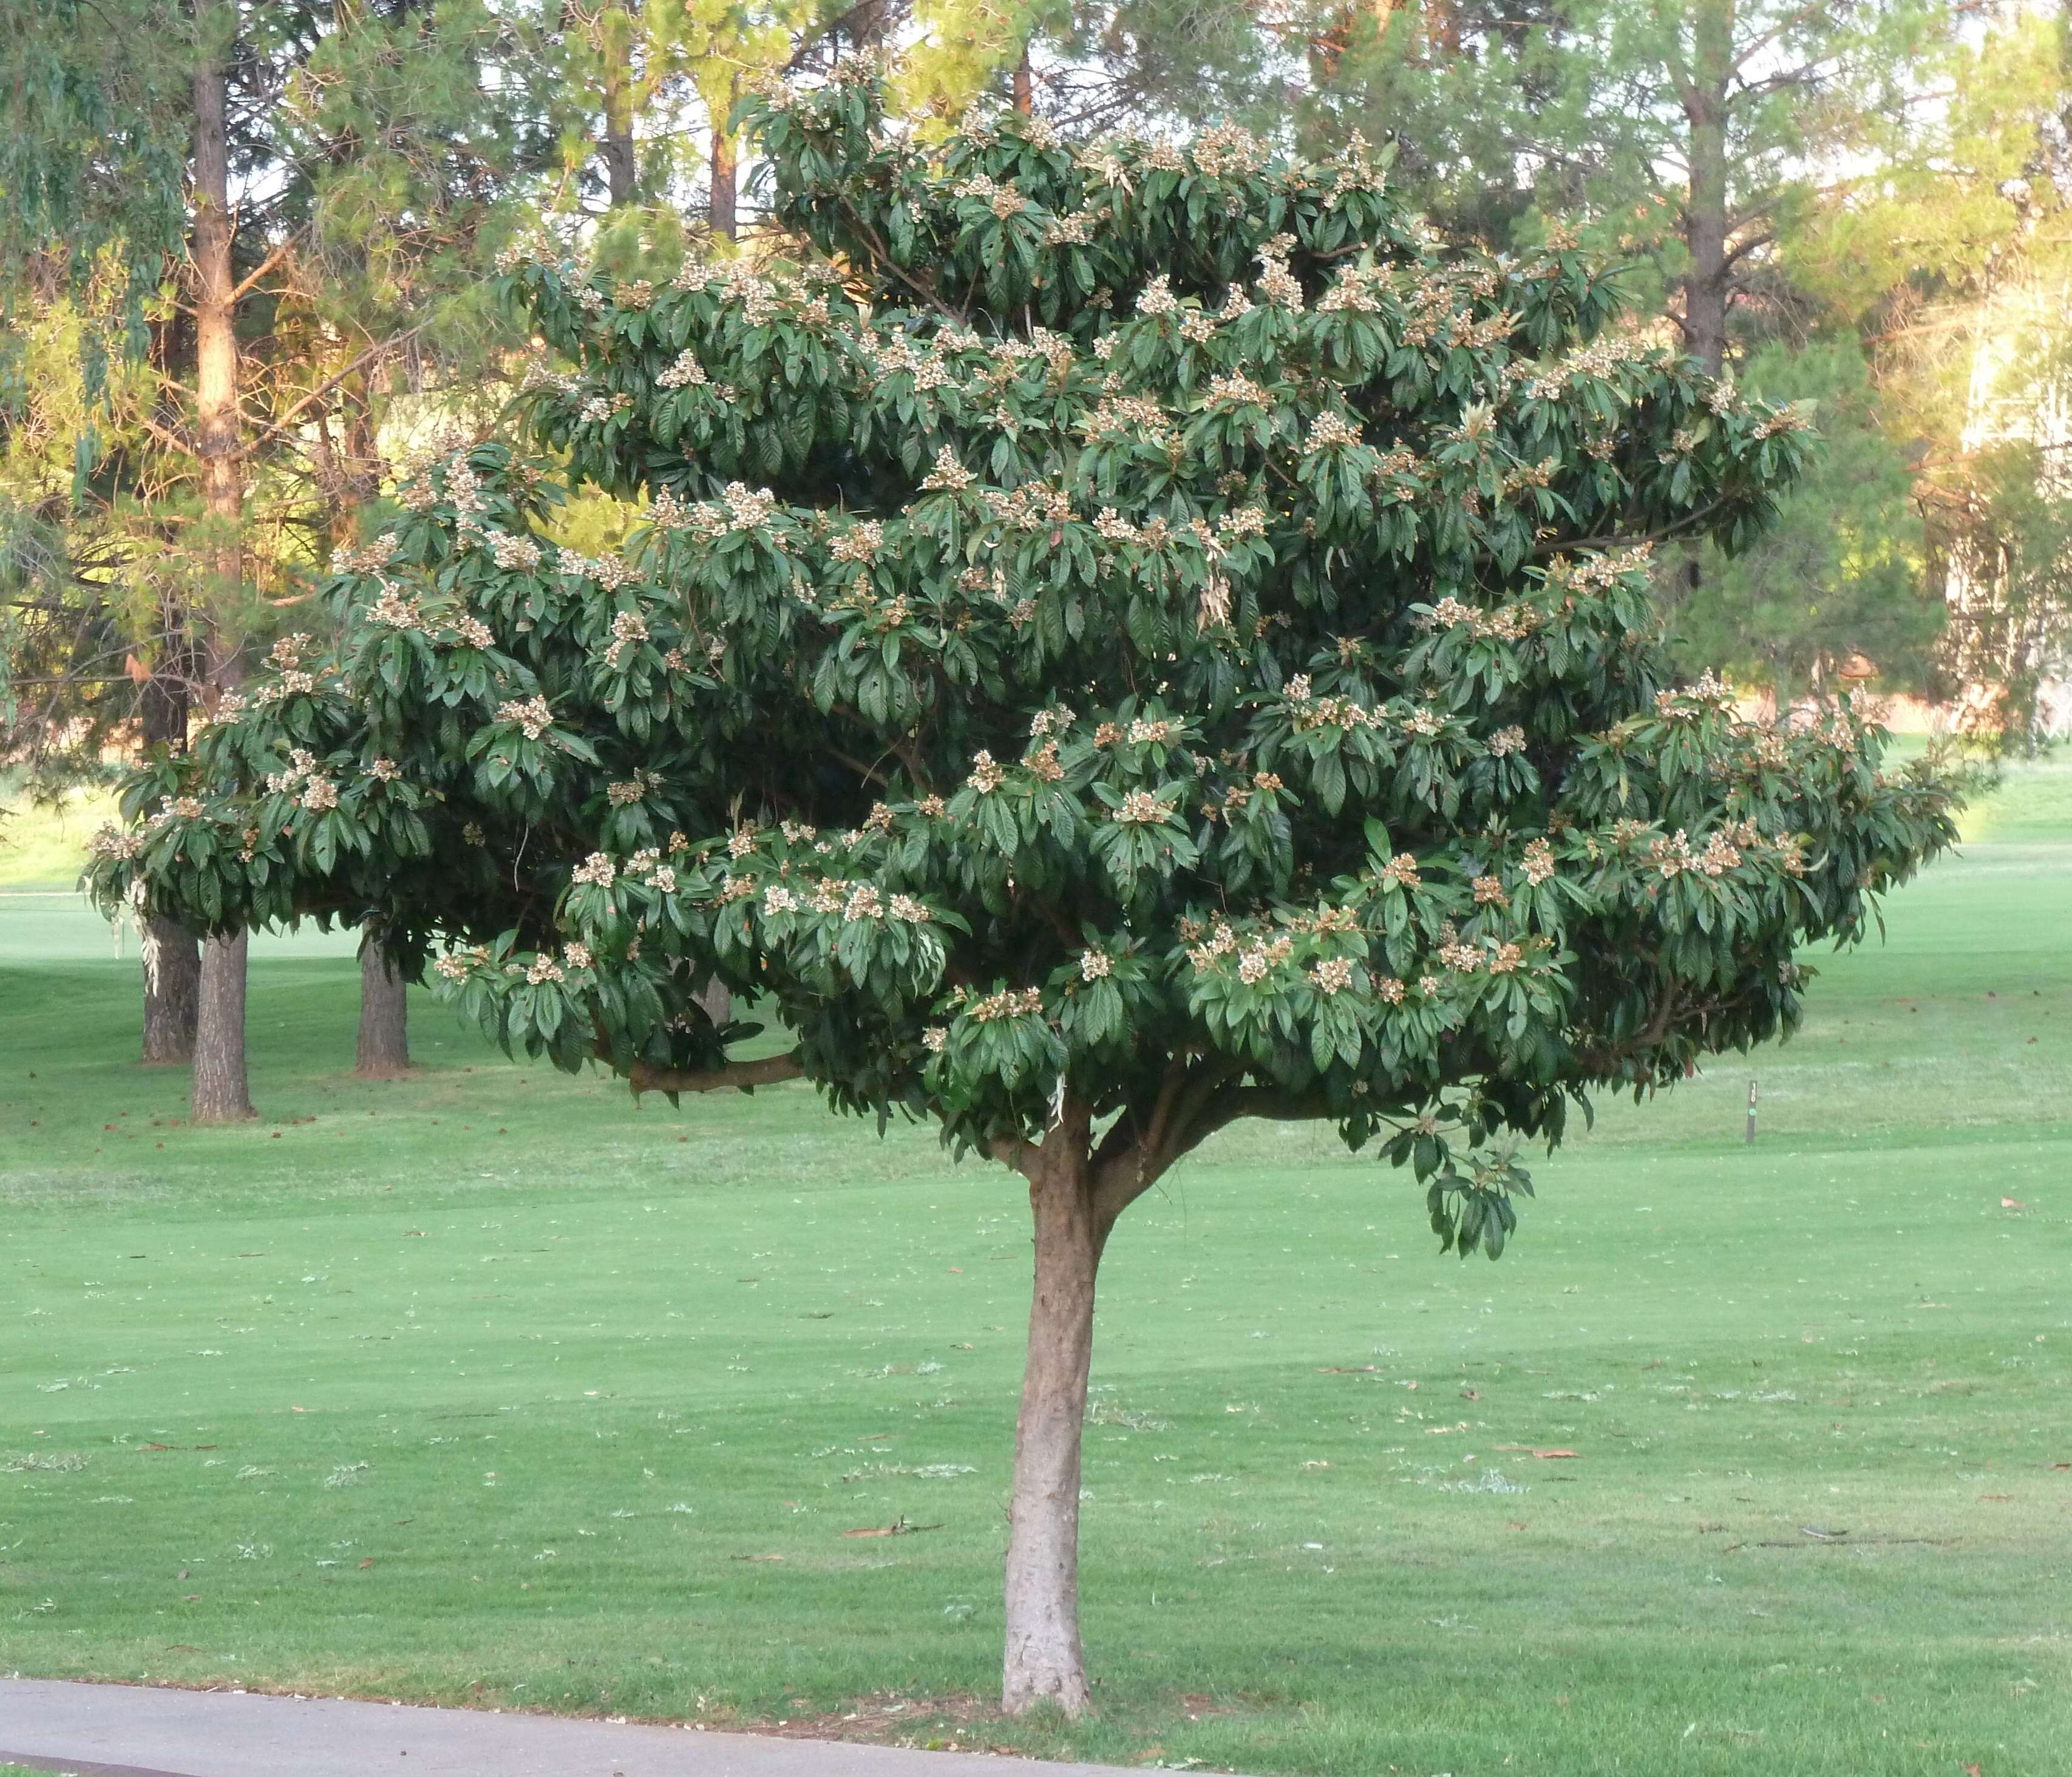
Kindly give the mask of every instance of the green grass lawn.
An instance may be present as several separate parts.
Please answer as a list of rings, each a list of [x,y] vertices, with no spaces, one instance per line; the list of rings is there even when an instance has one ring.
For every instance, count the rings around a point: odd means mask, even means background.
[[[134,958],[68,897],[0,899],[0,1671],[283,1688],[726,1722],[858,1717],[853,1730],[1114,1760],[1351,1776],[1605,1773],[2060,1777],[2072,1757],[2072,768],[2029,770],[1972,820],[1979,842],[1889,903],[1887,944],[1827,959],[1801,1038],[1640,1108],[1622,1103],[1536,1174],[1541,1194],[1500,1264],[1438,1257],[1407,1178],[1336,1151],[1326,1132],[1233,1131],[1131,1212],[1108,1253],[1087,1473],[1084,1616],[1102,1715],[1076,1728],[989,1720],[1001,1624],[997,1585],[1028,1270],[1026,1206],[1002,1171],[947,1163],[928,1135],[836,1121],[798,1087],[635,1113],[622,1090],[502,1062],[427,1002],[413,1008],[421,1077],[387,1088],[351,1080],[355,976],[348,939],[255,944],[251,1027],[258,1125],[213,1132],[182,1127],[185,1077],[138,1070]],[[1762,1139],[1741,1141],[1749,1075],[1762,1080]]]

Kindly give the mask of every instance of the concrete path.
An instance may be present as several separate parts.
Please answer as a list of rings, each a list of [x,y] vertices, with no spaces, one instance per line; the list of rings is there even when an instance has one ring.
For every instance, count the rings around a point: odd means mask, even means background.
[[[96,1777],[1141,1777],[1116,1767],[1071,1765],[519,1714],[417,1708],[371,1703],[0,1678],[0,1759]]]

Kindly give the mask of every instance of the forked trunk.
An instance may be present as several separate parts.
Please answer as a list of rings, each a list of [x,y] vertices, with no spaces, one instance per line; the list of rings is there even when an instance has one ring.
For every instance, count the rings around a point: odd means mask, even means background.
[[[406,982],[374,926],[365,928],[360,948],[362,998],[356,1052],[356,1074],[364,1080],[391,1080],[405,1077],[410,1070],[407,1034]]]
[[[246,1121],[257,1115],[249,1100],[246,1074],[245,1039],[247,934],[242,931],[233,935],[212,936],[202,944],[191,1117],[196,1124]]]
[[[1078,1618],[1077,1570],[1083,1426],[1092,1355],[1096,1273],[1103,1242],[1089,1187],[1087,1129],[1084,1117],[1067,1116],[1050,1133],[1031,1169],[1030,1197],[1034,1228],[1034,1280],[1024,1385],[1019,1412],[1005,1583],[1005,1640],[1002,1706],[1016,1713],[1048,1701],[1076,1716],[1091,1705]]]
[[[142,1061],[146,1065],[185,1064],[193,1058],[195,1038],[200,948],[193,935],[173,919],[153,916],[146,929]]]

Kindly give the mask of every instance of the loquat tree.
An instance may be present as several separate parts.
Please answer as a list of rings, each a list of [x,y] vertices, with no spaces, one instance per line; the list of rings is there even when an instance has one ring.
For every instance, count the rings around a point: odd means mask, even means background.
[[[1009,116],[926,146],[888,125],[878,82],[857,73],[809,96],[768,85],[743,106],[772,172],[772,255],[689,266],[665,287],[526,264],[506,279],[551,353],[520,405],[527,440],[444,448],[405,483],[396,527],[338,562],[336,644],[282,643],[272,673],[175,759],[132,784],[133,826],[101,842],[92,884],[207,929],[375,912],[402,953],[508,1047],[675,1095],[804,1079],[838,1112],[932,1121],[948,1145],[1018,1174],[1034,1217],[1034,1290],[1006,1548],[1005,1706],[1091,1705],[1077,1614],[1081,1438],[1101,1253],[1122,1214],[1185,1155],[1240,1117],[1318,1120],[1414,1174],[1442,1249],[1500,1254],[1529,1183],[1511,1144],[1558,1137],[1593,1092],[1651,1089],[1795,1025],[1807,978],[1797,947],[1861,935],[1877,896],[1954,838],[1947,787],[1881,764],[1881,735],[1846,708],[1814,726],[1749,723],[1717,683],[1675,684],[1646,585],[1649,546],[1669,537],[1752,541],[1803,459],[1801,414],[1752,402],[1619,328],[1617,291],[1604,269],[1559,245],[1513,260],[1445,255],[1358,148],[1328,165],[1286,162],[1240,131],[1068,150],[1038,118]],[[571,481],[643,504],[634,544],[590,560],[552,541],[552,502]],[[758,1006],[782,1040],[703,1010],[713,982]]]

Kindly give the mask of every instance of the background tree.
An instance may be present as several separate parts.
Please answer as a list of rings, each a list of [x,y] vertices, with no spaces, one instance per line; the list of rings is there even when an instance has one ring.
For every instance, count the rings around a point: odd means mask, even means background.
[[[542,535],[554,479],[504,444],[446,452],[405,490],[407,516],[331,586],[344,620],[335,651],[283,650],[278,677],[130,796],[147,821],[100,842],[96,887],[212,928],[335,912],[376,891],[400,944],[434,948],[446,989],[506,1044],[673,1094],[805,1077],[838,1110],[932,1120],[952,1147],[1005,1162],[1029,1188],[1036,1266],[1006,1563],[1005,1705],[1089,1704],[1076,1610],[1079,1454],[1099,1258],[1118,1217],[1180,1158],[1240,1117],[1316,1119],[1414,1169],[1442,1246],[1500,1253],[1526,1183],[1506,1140],[1555,1138],[1591,1091],[1670,1084],[1704,1054],[1781,1035],[1799,1015],[1799,943],[1860,933],[1873,897],[1954,837],[1943,788],[1879,768],[1879,737],[1844,709],[1817,726],[1742,723],[1716,684],[1675,689],[1645,586],[1647,545],[1682,533],[1752,542],[1803,459],[1798,422],[1605,332],[1617,310],[1602,270],[1574,252],[1445,261],[1363,158],[1290,164],[1240,133],[1068,153],[1039,121],[1006,117],[927,151],[886,129],[879,88],[847,80],[809,101],[778,90],[753,108],[796,269],[691,266],[666,289],[532,265],[513,284],[565,370],[536,380],[527,423],[578,479],[650,506],[630,552],[586,559]],[[779,1052],[739,1051],[754,1026],[713,1022],[696,996],[713,978],[758,998],[785,1034]]]
[[[1763,566],[1719,579],[1700,557],[1666,556],[1659,589],[1689,632],[1688,657],[1772,677],[1771,664],[1814,660],[1850,631],[1893,684],[1924,687],[1923,648],[1944,591],[1945,550],[1921,546],[1920,521],[1893,503],[1893,464],[1914,471],[1914,497],[1943,515],[1982,510],[1988,503],[1951,492],[1945,468],[1959,457],[1968,365],[1932,367],[1914,327],[1969,303],[1988,268],[2019,249],[2025,208],[2054,187],[2045,171],[2062,85],[2057,21],[1906,1],[1823,7],[1692,0],[1667,7],[1400,6],[1350,10],[1312,39],[1312,88],[1297,113],[1312,141],[1358,125],[1398,146],[1397,173],[1449,230],[1498,244],[1539,238],[1548,214],[1572,220],[1586,241],[1633,258],[1636,300],[1662,314],[1709,367],[1760,354],[1769,384],[1825,389],[1844,358],[1860,355],[1873,372],[1868,389],[1809,474]],[[1846,563],[1822,531],[1839,519],[1858,544]],[[1864,572],[1866,525],[1884,529],[1875,574]],[[1752,622],[1768,631],[1769,648],[1746,646]],[[1794,590],[1782,570],[1823,575]],[[1794,368],[1779,354],[1812,352]]]
[[[183,748],[193,703],[217,696],[240,674],[244,647],[305,600],[331,552],[353,544],[381,489],[384,433],[500,405],[508,323],[483,297],[519,192],[534,199],[557,164],[550,72],[522,23],[480,6],[380,3],[172,12],[136,1],[125,36],[171,46],[181,78],[154,83],[93,59],[101,32],[60,41],[62,8],[51,0],[45,32],[1,45],[35,102],[17,160],[64,167],[56,197],[10,210],[11,295],[23,316],[0,465],[15,607],[8,746],[45,791],[95,772],[111,743]],[[191,935],[162,927],[146,946],[146,1059],[189,1059],[195,1016]],[[245,1113],[236,981],[225,980],[197,1081],[198,1115]],[[64,158],[88,125],[157,144],[155,157]],[[383,1002],[362,1035],[400,1031],[401,988],[380,969],[369,975]],[[142,348],[120,350],[122,314],[141,287]],[[222,964],[240,979],[234,940],[224,939]],[[82,261],[98,225],[109,242]]]
[[[123,381],[150,342],[146,306],[186,222],[179,183],[187,151],[185,73],[176,58],[136,56],[126,45],[158,37],[168,20],[154,0],[120,0],[115,20],[68,0],[27,0],[0,16],[0,61],[13,101],[0,154],[0,449],[8,471],[0,496],[0,750],[24,775],[29,795],[50,795],[72,779],[117,721],[139,715],[146,745],[184,745],[187,725],[184,625],[177,605],[121,599],[109,536],[73,539],[67,520],[80,506],[114,494],[104,445]],[[143,1060],[184,1063],[191,1054],[199,954],[193,936],[171,921],[146,928]]]
[[[1761,399],[1807,403],[1819,430],[1815,470],[1783,504],[1774,528],[1737,557],[1709,550],[1701,557],[1703,596],[1671,607],[1682,656],[1771,689],[1780,709],[1810,693],[1830,701],[1848,688],[1838,674],[1856,656],[1877,665],[1881,690],[1923,691],[1933,687],[1944,621],[1940,579],[1928,574],[1928,546],[1914,464],[1892,439],[1863,356],[1846,343],[1818,343],[1795,351],[1774,342],[1751,356],[1743,370],[1743,387]]]

